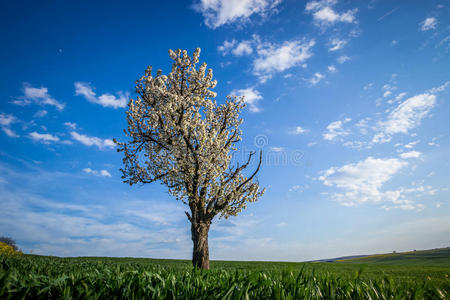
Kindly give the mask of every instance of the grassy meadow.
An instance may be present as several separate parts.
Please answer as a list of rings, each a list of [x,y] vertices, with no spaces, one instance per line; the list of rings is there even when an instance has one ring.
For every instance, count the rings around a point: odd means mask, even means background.
[[[0,299],[200,299],[443,299],[448,299],[450,290],[450,248],[409,253],[379,255],[333,262],[312,262],[306,263],[270,262],[212,261],[210,271],[193,270],[190,261],[182,260],[166,260],[135,258],[116,258],[94,257],[65,258],[30,255],[10,256],[0,256]]]

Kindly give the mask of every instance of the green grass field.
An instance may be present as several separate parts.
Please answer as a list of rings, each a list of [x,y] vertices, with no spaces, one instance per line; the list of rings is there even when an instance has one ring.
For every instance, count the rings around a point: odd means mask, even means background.
[[[110,258],[94,257],[64,258],[29,255],[10,257],[0,256],[0,299],[184,299],[364,299],[447,299],[450,291],[450,257],[448,249],[443,249],[394,255],[374,256],[330,263],[247,262],[227,261],[212,261],[210,271],[193,271],[189,260],[165,260],[130,258]]]
[[[397,253],[385,254],[373,255],[366,257],[342,260],[340,261],[346,263],[371,264],[396,265],[405,265],[428,266],[443,266],[450,267],[450,248],[442,248],[439,249],[416,251]]]

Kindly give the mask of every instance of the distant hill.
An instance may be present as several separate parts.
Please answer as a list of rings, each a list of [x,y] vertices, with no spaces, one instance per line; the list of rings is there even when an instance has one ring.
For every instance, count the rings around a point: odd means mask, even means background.
[[[352,257],[344,257],[328,260],[321,260],[324,261],[329,261],[343,263],[373,264],[394,265],[411,265],[434,266],[450,266],[450,247],[443,248],[428,250],[421,250],[397,253],[381,254]]]
[[[345,256],[334,258],[324,259],[309,261],[306,262],[332,262],[351,259],[357,258],[361,258],[369,256],[370,255],[354,255],[352,256]]]

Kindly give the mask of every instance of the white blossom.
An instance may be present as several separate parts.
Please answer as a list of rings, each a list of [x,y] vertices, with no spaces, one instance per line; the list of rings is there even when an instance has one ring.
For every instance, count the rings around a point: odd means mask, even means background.
[[[189,218],[201,218],[211,220],[217,214],[227,217],[238,213],[246,207],[246,203],[256,201],[263,193],[255,179],[261,163],[261,157],[256,171],[247,176],[242,173],[249,166],[254,153],[250,155],[247,162],[243,165],[231,166],[232,153],[237,150],[236,143],[241,140],[240,126],[243,120],[238,116],[245,105],[242,97],[228,96],[224,104],[217,104],[215,100],[216,93],[211,90],[216,86],[212,70],[207,68],[205,63],[198,65],[200,52],[199,47],[190,57],[185,50],[169,51],[170,58],[174,61],[171,72],[167,75],[163,75],[161,70],[157,70],[156,75],[152,75],[152,67],[148,67],[144,75],[136,83],[137,98],[129,101],[127,115],[128,127],[125,134],[131,139],[126,142],[117,142],[120,151],[124,152],[122,178],[131,185],[160,181],[168,187],[169,193],[190,206],[192,215],[187,214]]]

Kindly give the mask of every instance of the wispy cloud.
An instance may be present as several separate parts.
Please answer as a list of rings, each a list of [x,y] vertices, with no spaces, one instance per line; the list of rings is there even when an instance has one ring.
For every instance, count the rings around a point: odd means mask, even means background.
[[[238,42],[235,40],[230,41],[232,42],[224,41],[223,45],[219,46],[218,51],[223,54],[221,55],[226,55],[230,53],[236,56],[250,55],[253,51],[253,47],[252,45],[253,41],[250,40]]]
[[[342,120],[335,121],[331,123],[327,126],[327,131],[323,134],[323,138],[326,140],[333,141],[337,140],[341,137],[350,134],[349,130],[343,128],[343,125],[351,121],[351,118],[345,118],[345,119],[341,121]]]
[[[342,64],[351,59],[350,58],[350,57],[344,55],[342,56],[341,56],[337,58],[337,62],[340,64]]]
[[[18,121],[16,117],[14,115],[10,114],[0,113],[0,126],[2,130],[7,136],[12,137],[18,137],[18,136],[10,127],[12,124]]]
[[[383,93],[383,97],[386,98],[390,96],[391,94],[392,96],[392,92],[390,91],[386,91]]]
[[[89,83],[79,82],[75,82],[74,87],[75,85],[75,94],[83,96],[89,101],[100,105],[104,107],[123,108],[127,105],[128,101],[129,95],[128,93],[119,92],[117,97],[113,95],[109,94],[103,94],[98,97]]]
[[[335,10],[334,7],[338,0],[320,0],[318,1],[311,1],[306,4],[305,11],[308,13],[312,14],[313,18],[317,25],[322,26],[328,26],[339,22],[350,23],[356,23],[356,14],[358,10],[356,8],[340,13]]]
[[[422,154],[421,152],[415,151],[411,151],[409,152],[401,153],[399,156],[404,159],[415,158],[419,158]]]
[[[426,92],[429,92],[427,93],[435,94],[445,91],[448,86],[450,85],[450,81],[448,81],[439,86],[432,88]]]
[[[316,85],[318,83],[324,78],[325,78],[325,75],[322,74],[318,72],[317,71],[309,81],[312,85]]]
[[[203,15],[205,24],[212,29],[215,29],[223,25],[236,22],[243,23],[248,21],[250,16],[255,14],[260,15],[265,15],[274,9],[282,0],[213,0],[215,1],[207,0],[201,0],[193,5],[194,9]]]
[[[42,105],[48,105],[56,107],[60,111],[64,109],[65,105],[66,104],[62,103],[51,97],[48,91],[48,88],[44,87],[36,88],[27,83],[24,83],[24,95],[16,98],[11,103],[22,106],[28,105],[33,102]]]
[[[340,167],[332,167],[322,172],[322,174],[319,178],[326,186],[334,186],[345,191],[345,194],[336,194],[337,198],[345,204],[353,205],[357,203],[372,202],[381,202],[383,196],[379,190],[383,184],[392,178],[391,177],[408,164],[398,159],[378,159],[369,156],[368,158],[353,164],[347,164]]]
[[[283,147],[271,147],[270,150],[274,152],[282,152],[286,149]]]
[[[330,42],[330,48],[327,50],[331,52],[339,50],[343,48],[348,42],[345,40],[340,39],[336,38],[333,38]]]
[[[253,112],[260,112],[261,110],[259,106],[258,107],[258,102],[263,98],[259,91],[253,88],[253,87],[249,87],[251,88],[234,90],[230,93],[239,97],[244,97],[244,101],[248,106],[250,111]]]
[[[420,23],[420,30],[422,31],[426,31],[431,30],[436,28],[438,23],[436,18],[432,17],[428,17],[430,18],[426,18],[423,22]]]
[[[261,82],[264,82],[268,79],[275,73],[280,72],[301,64],[313,55],[311,49],[316,44],[314,40],[307,41],[305,40],[296,40],[292,41],[286,41],[281,44],[263,43],[259,42],[257,46],[257,56],[253,62],[253,72],[259,77]]]
[[[436,105],[436,96],[432,94],[424,93],[409,98],[401,103],[390,113],[385,121],[381,121],[378,125],[381,130],[376,134],[372,140],[373,143],[382,143],[390,141],[392,135],[399,133],[407,134],[412,129],[416,127],[420,124],[422,119],[429,115],[430,111]]]
[[[425,194],[434,193],[431,187],[425,187],[421,186],[412,188],[399,188],[395,190],[380,190],[386,182],[387,182],[403,168],[409,165],[407,162],[396,158],[374,158],[369,156],[364,160],[351,164],[347,164],[340,167],[332,167],[322,172],[319,179],[324,185],[337,188],[342,191],[333,194],[334,199],[345,206],[354,206],[360,204],[369,203],[373,204],[382,203],[391,203],[395,206],[382,206],[382,208],[397,208],[409,210],[414,209],[419,210],[423,209],[423,204],[416,204],[405,196],[409,194]]]
[[[189,256],[190,242],[188,232],[184,227],[180,227],[179,223],[185,218],[181,207],[174,205],[157,205],[142,201],[127,201],[126,204],[117,203],[111,206],[92,205],[58,202],[43,198],[27,192],[11,193],[7,190],[0,187],[0,199],[2,206],[0,213],[0,227],[5,230],[19,240],[23,250],[28,253],[32,250],[34,254],[68,256],[93,255],[104,256],[167,257],[176,258]],[[110,218],[107,222],[104,218],[106,209]],[[18,218],[24,219],[21,223],[16,222]]]
[[[40,118],[45,116],[49,113],[45,110],[41,110],[37,111],[34,115],[34,117],[36,117]]]
[[[15,116],[11,114],[7,114],[1,113],[0,116],[0,125],[3,126],[9,126],[15,122],[17,120]]]
[[[94,170],[90,168],[84,168],[83,171],[84,172],[88,174],[93,174],[91,175],[106,177],[110,177],[112,176],[108,171],[103,169],[104,170]]]
[[[237,56],[248,55],[252,53],[253,51],[253,50],[249,41],[243,41],[237,45],[235,49],[232,50],[232,53]]]
[[[217,50],[223,55],[225,55],[229,53],[235,46],[237,42],[234,38],[233,40],[229,41],[225,40],[223,44],[220,46],[218,46]]]
[[[74,130],[77,129],[77,124],[72,122],[65,122],[64,125]]]
[[[93,137],[82,134],[80,134],[74,131],[70,132],[70,133],[73,139],[87,146],[95,146],[101,150],[109,148],[111,149],[115,147],[115,143],[110,139],[102,139],[97,137]]]
[[[305,61],[313,55],[312,48],[315,44],[315,40],[296,40],[286,41],[279,43],[263,42],[259,36],[255,34],[251,39],[238,42],[238,41],[234,39],[230,41],[226,40],[218,49],[219,53],[225,56],[231,54],[235,56],[241,56],[248,55],[255,53],[253,56],[253,74],[257,76],[262,84],[272,77],[274,73],[282,72],[293,67],[298,66],[306,67]]]
[[[32,132],[28,134],[30,135],[29,136],[32,140],[46,144],[48,144],[52,142],[56,142],[60,141],[59,137],[53,135],[48,133],[44,133]]]
[[[308,132],[308,130],[300,126],[296,126],[294,130],[290,131],[290,133],[296,135],[300,135]]]
[[[302,192],[307,188],[310,186],[294,185],[287,191],[292,192],[297,192],[301,193]]]
[[[386,13],[377,19],[377,22],[379,22],[385,18],[386,17],[390,15],[395,12],[398,8],[395,8],[390,11]]]

